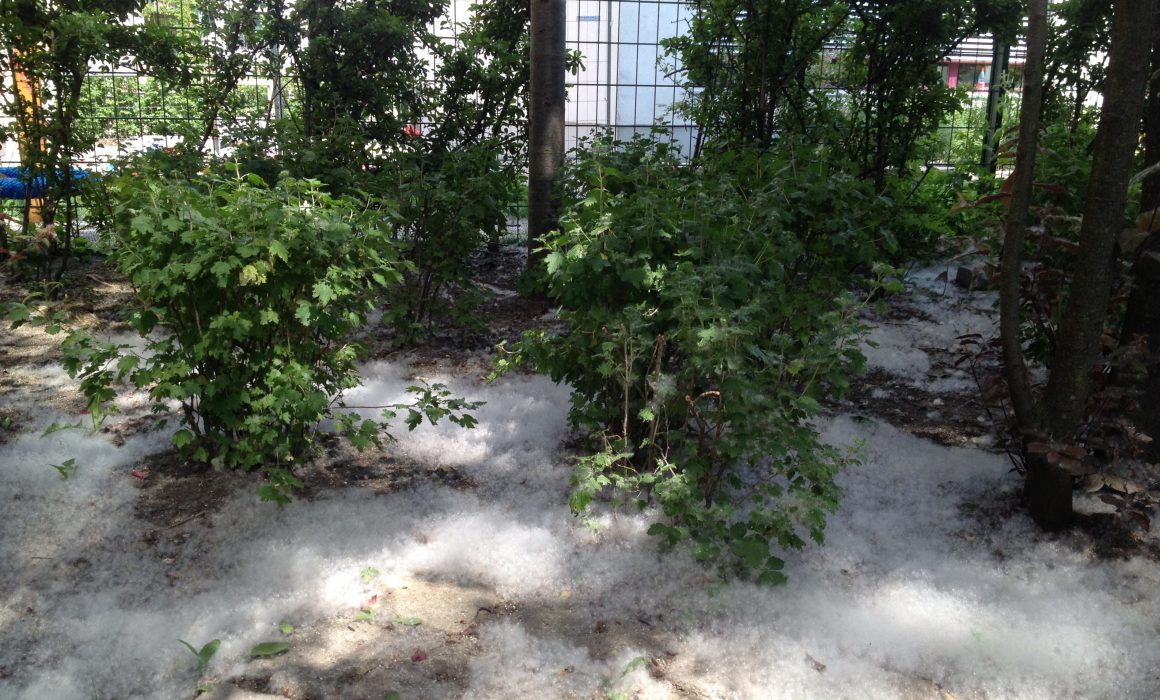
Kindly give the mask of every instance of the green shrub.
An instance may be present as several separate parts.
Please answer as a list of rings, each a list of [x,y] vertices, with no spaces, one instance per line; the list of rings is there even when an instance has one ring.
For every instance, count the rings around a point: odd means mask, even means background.
[[[388,234],[366,202],[328,196],[316,182],[284,178],[271,188],[255,175],[232,177],[209,176],[196,182],[150,171],[119,178],[109,186],[113,201],[109,237],[110,259],[130,280],[141,304],[128,321],[148,342],[142,354],[73,332],[65,342],[68,371],[80,377],[92,411],[97,412],[115,395],[114,382],[123,379],[148,390],[159,411],[176,402],[183,427],[172,440],[188,457],[220,467],[267,470],[272,477],[262,496],[282,501],[297,482],[291,472],[294,463],[313,451],[318,421],[333,417],[359,448],[378,443],[384,424],[334,412],[340,392],[356,385],[360,346],[349,337],[366,323],[379,291],[399,285],[404,267]],[[469,427],[474,421],[460,410],[472,407],[438,386],[413,389],[421,395],[412,407],[388,406],[383,419],[391,419],[399,408],[409,409],[408,425],[445,416]]]
[[[518,180],[499,168],[499,153],[494,144],[472,144],[448,151],[415,136],[413,147],[396,152],[385,162],[376,190],[388,193],[399,205],[390,212],[391,234],[408,266],[404,272],[402,286],[390,300],[398,341],[406,343],[425,333],[430,327],[446,293],[454,293],[455,306],[451,309],[457,321],[470,321],[470,308],[476,295],[467,263],[468,257],[485,243],[497,243],[505,230],[510,203],[518,194]]]
[[[886,258],[893,264],[902,265],[918,260],[925,260],[946,255],[948,251],[956,253],[961,251],[952,249],[962,244],[961,238],[968,234],[979,234],[979,228],[967,225],[962,214],[954,210],[960,201],[959,196],[966,188],[970,175],[961,171],[945,171],[929,166],[915,176],[887,178],[884,195],[890,200],[889,208],[892,214],[888,222],[884,223],[884,232],[897,244],[897,248],[887,252]]]
[[[436,320],[470,324],[472,307],[479,295],[471,281],[468,258],[486,243],[495,247],[506,230],[513,201],[517,201],[522,187],[518,172],[502,162],[502,144],[492,140],[449,146],[417,133],[395,149],[375,154],[357,169],[321,157],[292,136],[269,142],[268,132],[239,150],[241,170],[258,174],[268,183],[275,182],[283,163],[265,154],[266,150],[297,154],[287,159],[293,176],[319,179],[333,192],[366,192],[381,200],[380,220],[406,264],[400,268],[401,283],[385,301],[391,310],[386,320],[392,327],[396,344],[407,345],[427,334]]]
[[[691,539],[695,555],[773,583],[784,579],[770,545],[799,549],[807,536],[821,543],[826,514],[836,508],[839,495],[834,479],[849,457],[821,443],[813,423],[827,394],[841,394],[864,362],[854,341],[858,329],[851,271],[875,262],[887,203],[872,193],[872,186],[827,165],[805,146],[782,154],[734,151],[685,167],[667,148],[640,140],[631,144],[598,143],[572,166],[564,181],[572,199],[559,234],[546,241],[548,287],[571,331],[561,336],[528,336],[502,367],[525,359],[573,388],[571,421],[596,441],[597,452],[580,460],[574,472],[572,506],[579,513],[606,490],[617,505],[657,503],[667,518],[649,531],[672,544]]]

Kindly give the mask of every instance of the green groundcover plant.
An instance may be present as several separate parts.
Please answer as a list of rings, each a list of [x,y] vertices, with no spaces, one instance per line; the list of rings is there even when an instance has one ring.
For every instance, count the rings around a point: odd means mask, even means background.
[[[271,477],[261,496],[283,502],[298,483],[291,470],[297,461],[313,452],[319,421],[329,418],[360,448],[380,444],[388,421],[405,409],[408,427],[445,418],[469,428],[475,421],[466,411],[477,406],[453,397],[442,385],[411,387],[416,396],[413,404],[385,406],[381,422],[341,410],[340,394],[358,383],[356,361],[362,349],[351,334],[365,325],[381,291],[400,283],[403,266],[387,231],[379,225],[380,209],[391,205],[329,196],[317,182],[283,177],[272,187],[256,176],[208,174],[195,180],[142,169],[109,183],[112,206],[107,242],[111,262],[130,279],[140,302],[128,324],[147,341],[143,351],[99,341],[77,330],[65,339],[66,369],[80,381],[94,415],[100,415],[115,396],[118,381],[147,389],[159,413],[177,405],[182,425],[172,441],[187,457],[221,468],[264,469]]]
[[[826,514],[837,508],[839,493],[834,478],[851,456],[821,442],[813,421],[826,394],[841,394],[864,362],[856,344],[858,303],[851,292],[852,270],[869,267],[880,253],[889,204],[866,183],[829,166],[805,144],[776,153],[738,150],[686,165],[664,144],[639,140],[628,144],[602,141],[580,154],[564,179],[569,204],[561,231],[545,242],[548,286],[570,330],[562,335],[529,334],[500,364],[501,370],[524,360],[574,387],[571,421],[594,440],[596,451],[579,459],[573,478],[572,509],[582,513],[596,498],[610,494],[614,506],[657,504],[665,517],[649,531],[670,544],[691,541],[694,556],[770,584],[782,581],[782,561],[770,547],[801,548],[807,536],[821,543]]]

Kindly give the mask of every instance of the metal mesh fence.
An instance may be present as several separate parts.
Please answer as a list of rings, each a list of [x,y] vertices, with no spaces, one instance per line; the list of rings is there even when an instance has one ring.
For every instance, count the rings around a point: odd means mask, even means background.
[[[686,97],[674,58],[666,56],[661,42],[686,31],[693,5],[685,0],[569,0],[567,7],[567,46],[581,56],[580,68],[569,80],[565,146],[571,148],[595,130],[609,128],[621,139],[647,133],[656,125],[665,126],[687,154],[691,149],[696,127],[676,109]],[[80,127],[96,138],[96,148],[79,156],[80,164],[98,168],[120,156],[153,147],[174,145],[180,140],[177,134],[197,129],[201,117],[195,108],[196,90],[169,90],[159,81],[136,72],[131,66],[94,64],[84,88],[84,109]],[[1024,55],[1020,47],[1010,52],[1007,78],[992,86],[996,58],[989,37],[966,40],[939,65],[948,86],[965,89],[964,109],[949,116],[927,147],[926,161],[941,166],[981,160],[988,123],[988,93],[997,89],[999,110],[1013,124]],[[292,81],[268,74],[247,75],[231,98],[230,112],[256,123],[272,118],[284,103],[283,84],[289,89]],[[158,23],[176,32],[204,34],[197,17],[197,0],[151,0],[141,21]],[[455,41],[457,24],[467,18],[472,0],[451,0],[445,18],[432,29],[447,41]],[[20,161],[15,143],[9,141],[0,155],[0,165],[15,165]],[[211,137],[206,147],[221,153],[221,141]],[[842,47],[833,45],[826,52],[837,54]]]
[[[1007,48],[995,46],[989,36],[968,39],[955,48],[939,66],[943,81],[949,86],[965,93],[964,108],[948,115],[925,156],[928,163],[943,166],[978,164],[984,160],[989,125],[992,120],[999,139],[1007,127],[1017,121],[1023,69],[1026,58],[1026,46],[1018,45]]]
[[[691,5],[683,0],[579,0],[568,3],[567,47],[583,56],[582,67],[571,81],[566,119],[566,144],[569,148],[598,128],[612,128],[617,138],[626,140],[637,134],[647,134],[657,124],[666,127],[686,152],[690,152],[695,127],[675,109],[686,97],[675,60],[666,56],[661,41],[684,33],[691,15]]]

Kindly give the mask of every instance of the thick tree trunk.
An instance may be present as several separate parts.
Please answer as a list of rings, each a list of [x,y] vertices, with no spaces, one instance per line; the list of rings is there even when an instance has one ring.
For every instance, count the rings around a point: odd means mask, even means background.
[[[1131,417],[1140,431],[1153,439],[1147,448],[1151,460],[1160,460],[1160,302],[1160,244],[1160,232],[1154,231],[1146,242],[1142,245],[1132,269],[1133,285],[1127,306],[1122,329],[1121,342],[1133,342],[1142,336],[1146,345],[1147,371],[1145,385],[1141,393],[1137,413]]]
[[[1141,431],[1154,439],[1148,449],[1152,459],[1160,459],[1160,304],[1155,303],[1160,297],[1160,174],[1154,174],[1144,179],[1141,193],[1142,229],[1153,231],[1145,243],[1141,246],[1132,269],[1133,283],[1122,328],[1121,343],[1130,343],[1143,335],[1147,345],[1147,379],[1139,404],[1139,412],[1133,418]],[[1150,167],[1160,164],[1160,11],[1153,25],[1151,63],[1152,74],[1149,83],[1144,119],[1146,164]]]
[[[1047,426],[1055,439],[1066,441],[1073,439],[1083,420],[1091,389],[1092,369],[1100,351],[1108,302],[1112,284],[1115,245],[1122,226],[1128,184],[1132,174],[1148,73],[1148,62],[1156,0],[1118,0],[1115,7],[1109,63],[1099,126],[1095,145],[1088,197],[1086,202],[1071,290],[1061,323],[1058,345],[1045,398],[1047,410]]]
[[[558,210],[553,190],[554,181],[563,162],[564,150],[565,74],[566,70],[565,31],[566,27],[565,0],[530,0],[530,29],[531,55],[529,101],[529,213],[528,257],[529,269],[536,261],[535,249],[539,246],[539,239],[558,227]]]

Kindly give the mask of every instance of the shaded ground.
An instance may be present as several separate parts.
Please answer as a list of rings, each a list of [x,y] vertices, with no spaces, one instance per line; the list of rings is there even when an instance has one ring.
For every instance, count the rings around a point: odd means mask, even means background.
[[[561,559],[544,554],[543,532],[571,532],[570,515],[543,516],[528,505],[547,493],[563,504],[567,465],[559,463],[559,433],[549,456],[538,443],[517,438],[543,410],[533,408],[521,419],[490,418],[480,436],[454,436],[456,451],[483,450],[480,459],[453,457],[423,437],[362,454],[326,439],[321,457],[303,469],[302,506],[247,519],[239,503],[250,496],[262,475],[218,472],[185,464],[173,451],[145,452],[115,479],[132,486],[109,546],[39,545],[27,563],[42,567],[37,576],[82,590],[102,588],[102,547],[132,548],[141,559],[141,588],[163,584],[187,596],[211,595],[215,581],[206,572],[250,563],[223,558],[224,529],[253,528],[256,545],[352,552],[339,614],[319,619],[305,616],[287,636],[264,626],[264,638],[290,640],[290,652],[270,659],[233,658],[214,665],[204,697],[381,698],[394,688],[406,699],[454,697],[669,698],[772,697],[759,690],[778,682],[790,697],[1018,698],[992,689],[984,676],[945,672],[943,654],[977,655],[989,674],[1019,639],[999,641],[998,657],[969,645],[944,652],[938,629],[956,630],[963,610],[939,595],[956,587],[913,588],[915,582],[965,574],[912,568],[905,562],[925,545],[887,540],[894,534],[873,523],[874,513],[835,519],[831,549],[792,559],[806,585],[781,592],[790,609],[816,605],[811,588],[823,581],[848,581],[830,594],[842,606],[842,590],[857,591],[866,577],[887,573],[862,612],[831,620],[819,607],[817,631],[784,638],[772,648],[767,637],[740,635],[752,618],[761,630],[778,630],[785,613],[757,601],[764,592],[744,586],[724,588],[697,566],[672,563],[642,579],[623,574],[616,562],[652,563],[651,545],[632,519],[600,521]],[[981,590],[1023,595],[1007,577],[1026,568],[1024,546],[1050,553],[1053,568],[1093,555],[1130,562],[1129,571],[1152,571],[1128,560],[1157,561],[1157,544],[1110,512],[1084,515],[1076,533],[1046,537],[1025,529],[1016,476],[1004,477],[1002,460],[992,460],[984,477],[1002,485],[964,498],[934,477],[921,505],[906,500],[907,485],[871,492],[887,513],[915,504],[918,530],[946,529],[944,540],[931,546],[956,548],[965,568],[996,570]],[[890,424],[941,446],[1003,450],[1002,406],[983,390],[993,366],[980,359],[976,379],[953,344],[934,342],[917,347],[928,358],[921,379],[874,368],[832,410],[852,415],[836,432],[871,435],[870,463],[881,469]],[[483,350],[543,323],[549,307],[513,294],[523,254],[508,250],[498,261],[476,263],[482,300],[475,313],[479,327],[439,331],[405,355],[377,336],[372,358],[406,361],[408,374],[462,377],[467,388],[488,369]],[[0,445],[28,431],[46,404],[64,415],[80,416],[84,403],[66,378],[48,369],[57,356],[53,340],[26,329],[0,336]],[[311,517],[322,523],[352,511],[367,519],[368,541],[387,541],[399,557],[445,557],[400,573],[361,564],[357,546],[310,533]],[[89,326],[116,333],[128,289],[106,270],[75,270],[72,303]],[[155,419],[135,404],[104,428],[103,437],[119,449],[134,449],[151,438]],[[0,623],[50,628],[49,615],[31,591],[9,591]],[[68,665],[68,652],[48,653],[30,645],[18,665],[0,665],[0,679],[21,677],[26,668]],[[881,324],[939,323],[909,296],[892,300]],[[918,601],[934,612],[915,621],[874,616],[903,601]],[[883,619],[900,627],[886,637],[896,648],[848,660],[843,649],[880,644]],[[523,566],[529,579],[556,565],[567,572],[543,587],[520,587]],[[1000,614],[983,611],[971,625],[983,636],[1003,627]],[[921,464],[935,464],[945,453],[907,442]],[[601,546],[608,570],[571,560]],[[1089,639],[1052,617],[1051,625],[1082,647]],[[876,476],[858,470],[844,487],[852,494]],[[472,537],[494,523],[511,522],[509,535]],[[398,522],[378,519],[378,511],[416,508]],[[1133,688],[1160,687],[1160,677],[1142,677]],[[478,516],[463,503],[494,509],[495,515]],[[292,543],[270,536],[284,531],[302,532]],[[873,633],[859,631],[861,614],[868,615]],[[936,660],[928,673],[921,661],[929,652]],[[859,694],[868,673],[875,691]],[[1077,688],[1101,687],[1087,676]],[[18,298],[24,291],[9,287],[2,294]],[[1030,687],[1017,675],[1012,688]],[[257,562],[268,553],[249,551]]]

